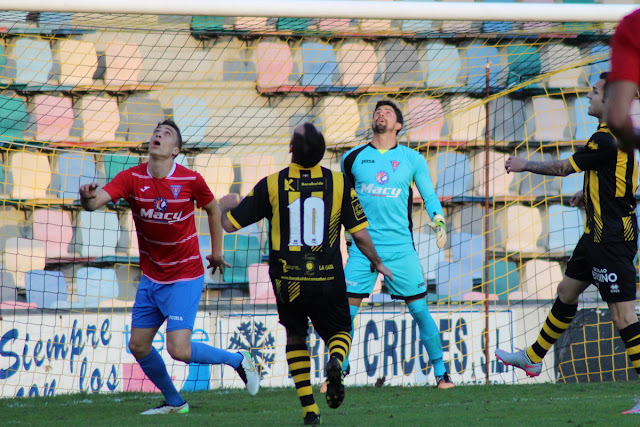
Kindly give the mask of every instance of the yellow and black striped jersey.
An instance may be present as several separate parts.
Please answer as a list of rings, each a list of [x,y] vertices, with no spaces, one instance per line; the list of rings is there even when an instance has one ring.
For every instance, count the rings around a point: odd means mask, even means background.
[[[270,274],[273,279],[277,279],[298,282],[320,282],[337,279],[344,280],[340,247],[341,224],[350,232],[355,232],[368,226],[368,222],[356,194],[342,173],[332,171],[317,165],[311,168],[304,168],[292,162],[290,166],[261,180],[237,207],[227,213],[228,218],[236,228],[241,228],[265,218],[269,219],[269,236],[270,250],[269,254]]]
[[[592,235],[594,242],[608,242],[633,241],[637,239],[638,229],[636,218],[636,207],[635,192],[637,185],[638,164],[634,153],[627,153],[619,150],[614,137],[610,132],[606,124],[602,123],[584,147],[577,150],[569,159],[576,172],[585,172],[584,179],[584,194],[586,217],[584,233]]]

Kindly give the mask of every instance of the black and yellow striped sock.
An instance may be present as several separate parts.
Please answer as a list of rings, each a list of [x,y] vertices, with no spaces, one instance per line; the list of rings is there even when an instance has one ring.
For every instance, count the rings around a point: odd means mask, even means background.
[[[351,342],[351,336],[349,332],[338,332],[330,338],[328,344],[330,355],[330,357],[335,356],[339,360],[341,367],[343,363],[350,350]]]
[[[548,351],[560,336],[569,326],[577,311],[577,304],[572,305],[563,303],[558,297],[554,303],[549,314],[546,319],[544,324],[535,343],[525,351],[532,363],[540,363]]]
[[[310,376],[311,365],[309,352],[307,348],[306,344],[288,344],[286,347],[286,355],[290,373],[294,381],[297,394],[303,408],[303,418],[309,412],[319,413],[319,408],[314,399],[311,385]]]
[[[627,353],[636,372],[640,375],[640,322],[636,322],[624,328],[619,331],[620,336],[625,344]]]

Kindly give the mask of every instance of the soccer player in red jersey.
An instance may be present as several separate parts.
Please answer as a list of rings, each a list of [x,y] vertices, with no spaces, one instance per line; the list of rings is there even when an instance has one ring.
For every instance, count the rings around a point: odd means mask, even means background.
[[[634,128],[629,112],[632,102],[638,95],[638,89],[640,85],[640,9],[623,18],[617,27],[615,33],[610,42],[611,50],[611,69],[607,81],[607,89],[609,100],[607,107],[607,121],[612,132],[618,139],[622,149],[628,152],[640,147],[640,128]]]
[[[132,312],[132,326],[129,348],[145,373],[164,395],[165,403],[142,413],[144,415],[189,413],[189,406],[174,386],[162,357],[151,344],[161,324],[167,321],[167,349],[172,358],[187,363],[212,364],[226,364],[233,367],[244,381],[250,394],[255,395],[259,388],[259,376],[249,352],[233,353],[190,340],[204,284],[204,272],[195,223],[194,201],[207,213],[213,251],[207,258],[213,271],[231,266],[224,259],[222,246],[221,211],[213,195],[201,175],[175,163],[175,157],[180,153],[182,142],[180,131],[174,122],[168,120],[159,124],[150,139],[148,162],[125,170],[116,175],[110,183],[98,190],[96,183],[80,186],[81,205],[84,209],[91,211],[102,207],[111,201],[116,202],[124,198],[131,207],[139,242],[142,275]]]

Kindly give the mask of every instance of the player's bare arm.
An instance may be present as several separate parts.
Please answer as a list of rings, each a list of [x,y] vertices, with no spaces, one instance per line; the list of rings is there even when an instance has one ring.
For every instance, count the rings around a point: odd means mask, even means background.
[[[628,81],[612,81],[607,88],[608,94],[608,99],[612,101],[607,103],[607,123],[612,132],[617,138],[620,149],[629,153],[640,146],[640,128],[634,128],[629,112],[632,103],[638,92],[638,87],[634,82]]]
[[[569,159],[549,161],[544,162],[530,161],[520,157],[509,156],[505,162],[505,168],[507,173],[514,172],[530,172],[542,175],[559,176],[567,176],[575,172]]]
[[[225,261],[223,251],[221,217],[221,210],[214,198],[213,200],[202,208],[207,213],[210,232],[211,237],[212,253],[206,257],[209,262],[208,268],[212,268],[212,273],[215,273],[219,267],[221,273],[224,272],[224,267],[231,267],[231,265]]]
[[[364,228],[355,232],[351,233],[353,240],[364,255],[368,258],[371,263],[372,271],[377,271],[382,274],[390,280],[393,280],[392,273],[382,262],[374,246],[370,236],[366,228]]]
[[[239,195],[235,194],[228,194],[220,199],[219,203],[221,211],[221,222],[223,229],[227,232],[234,232],[239,229],[229,220],[227,216],[227,212],[237,207],[240,201]]]
[[[111,201],[111,196],[107,192],[102,189],[97,189],[98,185],[97,183],[83,184],[79,189],[80,199],[81,204],[84,210],[93,211],[100,208],[104,206]]]

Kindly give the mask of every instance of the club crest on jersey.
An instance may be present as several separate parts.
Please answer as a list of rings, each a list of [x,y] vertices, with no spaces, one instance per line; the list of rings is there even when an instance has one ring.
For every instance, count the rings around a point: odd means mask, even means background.
[[[161,197],[157,197],[154,201],[154,211],[159,212],[165,212],[168,207],[168,202],[165,198]]]
[[[182,187],[182,185],[171,185],[170,188],[172,193],[174,197],[174,199],[177,199],[181,191]]]
[[[375,177],[377,183],[383,185],[387,183],[389,179],[389,176],[387,172],[385,171],[381,171],[377,173]]]
[[[396,171],[397,167],[398,167],[400,162],[398,161],[391,161],[392,167],[394,172]]]

